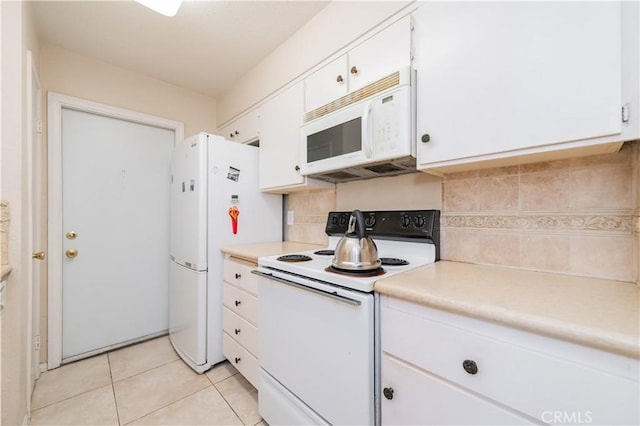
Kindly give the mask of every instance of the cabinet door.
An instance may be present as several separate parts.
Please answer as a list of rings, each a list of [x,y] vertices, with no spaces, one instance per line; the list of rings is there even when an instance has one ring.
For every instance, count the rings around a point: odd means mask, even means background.
[[[536,424],[525,417],[503,408],[489,401],[425,371],[417,368],[383,352],[382,361],[382,385],[383,389],[382,404],[382,425],[501,425]]]
[[[349,52],[348,57],[349,92],[359,89],[373,82],[389,75],[410,64],[411,58],[411,18],[406,16],[353,49]]]
[[[300,175],[296,167],[299,163],[300,128],[302,113],[303,94],[302,83],[298,83],[270,100],[261,106],[260,171],[260,188],[265,189],[300,184],[304,183],[304,177]]]
[[[318,70],[304,79],[304,112],[308,112],[326,104],[347,94],[348,87],[347,82],[347,56],[342,56]]]
[[[425,2],[414,15],[415,60],[418,81],[417,116],[418,164],[426,164],[504,152],[616,134],[621,131],[621,14],[619,2]],[[420,143],[422,134],[430,134],[430,142]]]
[[[246,113],[235,120],[218,131],[219,134],[229,140],[241,143],[246,143],[257,140],[259,136],[259,111],[255,109]]]

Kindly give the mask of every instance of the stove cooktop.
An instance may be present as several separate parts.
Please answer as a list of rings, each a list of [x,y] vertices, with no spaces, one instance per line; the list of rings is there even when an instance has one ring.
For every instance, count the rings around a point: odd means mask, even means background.
[[[375,271],[375,274],[343,274],[331,268],[335,247],[346,231],[350,212],[330,212],[327,219],[326,232],[329,236],[329,246],[324,249],[270,256],[260,257],[258,263],[260,267],[268,269],[271,274],[293,274],[301,279],[308,278],[364,292],[372,292],[375,281],[432,263],[439,259],[439,210],[414,210],[412,211],[386,211],[364,212],[367,234],[372,237],[378,249],[378,256],[384,261],[382,269]],[[308,260],[302,261],[286,261],[279,259],[289,259],[303,258]]]

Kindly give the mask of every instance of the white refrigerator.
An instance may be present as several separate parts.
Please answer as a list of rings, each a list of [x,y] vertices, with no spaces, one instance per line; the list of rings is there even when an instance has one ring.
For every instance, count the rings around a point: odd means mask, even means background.
[[[260,193],[259,187],[259,148],[230,141],[215,135],[200,133],[186,139],[175,147],[172,158],[170,228],[169,334],[172,345],[185,362],[198,373],[202,373],[215,364],[224,360],[222,349],[222,320],[223,254],[219,248],[227,245],[282,240],[282,195]]]

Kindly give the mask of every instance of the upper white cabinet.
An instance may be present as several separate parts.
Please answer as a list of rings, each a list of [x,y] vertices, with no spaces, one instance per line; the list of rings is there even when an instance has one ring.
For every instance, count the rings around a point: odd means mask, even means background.
[[[573,148],[609,151],[617,149],[619,144],[600,145],[623,140],[625,128],[621,116],[625,87],[622,78],[622,29],[621,6],[620,2],[425,2],[414,14],[414,49],[417,74],[417,135],[419,168],[440,171],[454,170],[460,164],[526,155],[536,155]]]
[[[331,184],[314,180],[300,175],[299,171],[300,151],[300,128],[303,104],[303,83],[299,82],[264,103],[260,108],[260,188],[264,191],[283,193],[304,189],[313,189],[313,187],[331,187]]]
[[[255,141],[259,138],[259,109],[252,109],[224,127],[220,128],[218,131],[219,134],[229,140],[241,143],[247,143]]]
[[[371,37],[348,52],[304,79],[305,94],[304,111],[307,112],[313,110],[392,73],[405,66],[409,66],[411,61],[411,18],[406,16]]]

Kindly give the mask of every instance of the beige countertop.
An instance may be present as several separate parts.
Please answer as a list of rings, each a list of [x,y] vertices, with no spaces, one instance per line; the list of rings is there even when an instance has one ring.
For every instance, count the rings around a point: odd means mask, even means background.
[[[222,247],[221,251],[232,256],[241,258],[253,262],[257,262],[258,257],[263,256],[298,252],[325,248],[325,246],[298,242],[284,241],[279,242],[246,244]]]
[[[445,261],[441,261],[408,272],[377,281],[374,289],[379,293],[440,309],[514,327],[533,332],[640,359],[640,294],[637,284],[624,282],[478,265]]]
[[[13,268],[9,265],[1,265],[1,277],[0,281],[4,281],[8,276],[10,273],[12,269]]]

